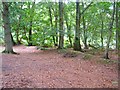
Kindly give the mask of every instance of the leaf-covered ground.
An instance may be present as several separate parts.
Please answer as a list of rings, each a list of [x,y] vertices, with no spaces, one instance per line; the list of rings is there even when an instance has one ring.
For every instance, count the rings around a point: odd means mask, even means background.
[[[2,65],[3,83],[3,87],[6,88],[26,88],[53,88],[104,88],[116,88],[118,84],[117,81],[118,81],[117,64],[117,63],[109,61],[104,60],[98,56],[97,55],[85,54],[84,53],[61,50],[58,50],[60,51],[54,49],[48,50],[37,50],[35,46],[30,47],[24,46],[15,46],[14,49],[14,51],[20,53],[19,55],[7,54],[2,54]]]

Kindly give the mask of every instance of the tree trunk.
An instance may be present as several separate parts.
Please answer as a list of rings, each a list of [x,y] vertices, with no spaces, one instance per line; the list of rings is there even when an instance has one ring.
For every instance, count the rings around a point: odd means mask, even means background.
[[[86,28],[86,24],[84,15],[82,16],[83,20],[83,30],[84,42],[84,49],[88,49],[87,40],[87,34],[86,36],[87,33]],[[84,3],[82,3],[83,9],[84,7]]]
[[[118,50],[117,48],[118,52],[118,61],[119,59],[120,60],[120,37],[119,39],[120,35],[120,19],[118,19],[118,23],[117,27],[118,31],[118,43],[117,41],[118,45]],[[117,5],[118,10],[120,10],[120,2],[117,2],[116,7]],[[119,72],[117,73],[120,73],[120,61],[119,61],[118,65],[118,70]],[[120,11],[118,11],[118,18],[120,18]],[[120,89],[120,86],[119,87]]]
[[[88,49],[87,41],[87,37],[86,33],[87,33],[86,29],[86,25],[84,15],[83,16],[83,27],[84,39],[84,49]]]
[[[27,30],[26,26],[23,26],[23,33],[22,38],[23,36],[24,34],[24,36],[27,41],[28,44],[29,42],[29,38],[27,36],[26,30]]]
[[[109,46],[112,35],[112,30],[114,21],[115,9],[115,3],[114,1],[113,7],[112,20],[109,25],[109,32],[107,44],[104,57],[105,59],[109,59],[109,52],[108,54],[109,50]]]
[[[58,25],[57,24],[58,20],[57,9],[55,12],[55,23],[56,35],[56,44],[58,47]],[[56,3],[55,3],[56,5],[58,4]]]
[[[52,15],[51,8],[49,6],[49,13],[50,19],[51,29],[53,29],[53,28]],[[54,46],[56,46],[55,37],[54,31],[52,37],[53,38]]]
[[[104,27],[103,18],[102,14],[100,12],[101,20],[101,29],[100,33],[101,39],[101,44],[102,50],[104,48],[103,41],[104,40],[103,37],[103,31]]]
[[[29,36],[29,41],[28,45],[30,46],[34,45],[32,43],[32,32],[33,20],[34,15],[32,14],[34,14],[34,10],[35,2],[34,3],[33,1],[32,6],[30,13],[30,23]],[[30,6],[29,4],[29,8],[30,10]]]
[[[28,46],[32,46],[32,21],[30,21],[30,25],[29,34],[29,41]]]
[[[80,43],[80,17],[81,19],[80,12],[79,1],[77,0],[76,5],[76,24],[75,35],[74,46],[74,50],[78,51],[82,51]]]
[[[67,29],[67,33],[69,34],[67,34],[69,39],[70,45],[70,47],[72,47],[72,43],[71,34],[71,27],[72,26],[68,25],[68,19],[66,15],[68,14],[63,15],[65,16],[65,18]]]
[[[63,23],[63,2],[59,2],[59,44],[58,49],[63,49],[64,45],[64,36]]]
[[[118,48],[118,36],[119,28],[119,24],[118,19],[119,21],[118,14],[118,3],[116,1],[116,51]]]
[[[3,6],[3,13],[2,17],[3,15],[4,28],[4,32],[5,46],[5,51],[4,49],[3,53],[14,53],[13,50],[13,46],[12,42],[11,33],[10,21],[9,17],[10,13],[9,15],[9,9],[8,4],[10,3],[6,2],[2,2]]]

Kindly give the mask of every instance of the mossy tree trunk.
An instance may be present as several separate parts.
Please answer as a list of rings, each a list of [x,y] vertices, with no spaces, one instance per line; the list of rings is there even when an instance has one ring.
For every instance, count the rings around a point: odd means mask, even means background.
[[[77,0],[76,3],[76,24],[75,35],[74,46],[74,50],[78,51],[82,51],[80,43],[80,20],[81,16],[80,15],[80,11],[79,0]]]

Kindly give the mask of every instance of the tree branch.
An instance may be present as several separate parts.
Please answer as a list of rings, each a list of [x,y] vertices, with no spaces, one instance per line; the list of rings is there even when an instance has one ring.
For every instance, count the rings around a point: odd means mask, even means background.
[[[92,2],[79,14],[82,15],[83,15],[86,10],[90,7],[93,2]]]

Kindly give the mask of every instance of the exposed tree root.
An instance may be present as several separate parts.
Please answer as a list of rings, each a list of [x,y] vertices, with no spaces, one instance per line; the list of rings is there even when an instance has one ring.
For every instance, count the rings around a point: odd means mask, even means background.
[[[13,51],[7,51],[5,50],[1,53],[12,54],[18,54],[18,55],[20,54]]]

